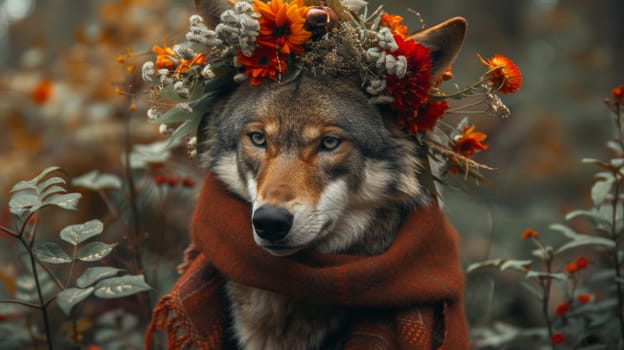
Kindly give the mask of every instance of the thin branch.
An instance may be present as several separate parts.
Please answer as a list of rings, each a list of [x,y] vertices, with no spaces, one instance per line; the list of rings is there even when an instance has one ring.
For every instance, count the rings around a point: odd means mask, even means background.
[[[1,225],[0,226],[0,231],[4,232],[9,235],[15,238],[19,238],[19,233],[18,233],[11,229],[5,226]]]
[[[16,304],[36,309],[41,310],[42,310],[44,306],[40,304],[33,303],[15,299],[0,299],[0,304],[3,303]]]

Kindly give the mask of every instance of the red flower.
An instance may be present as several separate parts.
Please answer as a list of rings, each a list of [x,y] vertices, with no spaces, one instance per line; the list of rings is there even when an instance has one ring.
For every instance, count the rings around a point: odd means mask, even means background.
[[[556,306],[555,311],[556,314],[561,316],[568,312],[569,308],[570,308],[570,304],[566,302],[567,303],[563,303]]]
[[[167,177],[166,180],[167,185],[170,187],[174,187],[178,185],[180,181],[179,180],[178,178],[174,177]]]
[[[194,179],[187,177],[188,178],[183,178],[181,183],[183,187],[187,188],[191,188],[195,186],[196,183],[195,183]]]
[[[517,92],[522,85],[522,75],[520,69],[508,58],[502,55],[495,55],[485,61],[480,55],[479,58],[481,61],[488,69],[487,75],[488,79],[487,80],[494,89],[504,94]]]
[[[415,112],[413,117],[406,120],[404,119],[399,119],[399,125],[406,128],[409,134],[414,134],[420,130],[432,130],[435,126],[437,122],[444,114],[444,113],[448,107],[447,101],[433,101],[429,100],[426,104]]]
[[[620,84],[622,85],[619,85],[612,90],[611,94],[616,100],[616,102],[622,105],[624,105],[624,85]]]
[[[538,236],[538,232],[530,228],[527,228],[522,234],[521,239],[525,240],[529,238],[537,238]]]
[[[407,60],[407,73],[402,79],[392,75],[387,77],[387,92],[396,100],[392,103],[391,108],[398,112],[398,120],[399,124],[407,128],[409,133],[414,133],[420,130],[428,130],[432,129],[439,118],[447,107],[446,103],[440,102],[430,101],[428,96],[432,77],[430,71],[431,67],[430,52],[427,48],[419,44],[412,40],[403,40],[400,35],[394,35],[394,39],[399,47],[395,52],[386,52],[396,57],[403,55]]]
[[[166,179],[165,177],[161,175],[158,175],[154,177],[153,180],[156,185],[161,185],[166,183]]]
[[[579,270],[584,268],[587,267],[589,262],[588,261],[585,257],[579,257],[576,261],[576,265]]]
[[[585,257],[580,257],[575,261],[571,262],[567,265],[566,266],[565,271],[571,274],[578,271],[579,270],[586,268],[588,266],[589,262]]]
[[[470,157],[477,151],[482,151],[488,149],[488,145],[484,145],[482,142],[488,137],[485,133],[479,132],[476,131],[476,127],[473,125],[471,126],[463,126],[462,134],[455,138],[455,143],[453,148],[455,152],[460,154],[466,157]]]
[[[560,332],[556,332],[558,333],[554,333],[551,338],[551,342],[556,345],[557,345],[561,344],[565,342],[565,338],[563,334]]]
[[[593,300],[592,295],[584,293],[577,295],[577,297],[576,298],[579,303],[584,304],[588,303],[589,302]]]
[[[238,62],[245,67],[245,72],[251,79],[250,84],[253,86],[259,85],[266,76],[273,80],[277,80],[278,74],[286,71],[286,67],[285,56],[281,55],[276,49],[269,47],[257,47],[251,57],[247,57],[240,53],[238,55]]]

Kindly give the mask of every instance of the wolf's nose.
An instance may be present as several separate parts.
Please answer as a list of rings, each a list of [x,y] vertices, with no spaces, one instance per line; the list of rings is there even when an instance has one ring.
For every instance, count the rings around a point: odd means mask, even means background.
[[[269,205],[265,205],[255,210],[252,220],[255,231],[259,236],[272,242],[278,241],[286,236],[292,226],[293,216],[288,210],[282,207]]]

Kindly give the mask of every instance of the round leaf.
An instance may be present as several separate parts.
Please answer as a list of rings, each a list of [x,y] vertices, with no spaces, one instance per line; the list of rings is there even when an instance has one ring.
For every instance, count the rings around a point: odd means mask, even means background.
[[[94,293],[97,297],[107,299],[124,297],[152,289],[145,281],[143,275],[127,275],[125,276],[108,278],[100,281],[96,284]]]
[[[60,246],[53,242],[45,242],[33,250],[37,258],[41,261],[50,263],[55,264],[61,264],[68,263],[72,262],[72,259]]]
[[[86,262],[91,262],[100,260],[108,255],[112,251],[116,244],[109,244],[102,242],[92,242],[79,249],[77,259]]]
[[[71,310],[74,306],[82,301],[94,292],[94,287],[90,287],[85,289],[77,288],[69,288],[62,291],[57,295],[56,302],[66,315],[70,314]]]
[[[84,223],[76,225],[71,225],[64,228],[60,233],[61,239],[76,246],[86,240],[97,235],[101,234],[103,230],[103,224],[99,219],[95,219]]]
[[[48,205],[54,205],[66,210],[77,210],[78,201],[79,201],[82,195],[79,193],[68,193],[64,194],[54,194],[48,197],[43,201],[43,205],[47,206]]]
[[[76,281],[76,285],[81,288],[85,288],[93,284],[98,281],[109,277],[116,276],[121,269],[110,267],[89,267]]]

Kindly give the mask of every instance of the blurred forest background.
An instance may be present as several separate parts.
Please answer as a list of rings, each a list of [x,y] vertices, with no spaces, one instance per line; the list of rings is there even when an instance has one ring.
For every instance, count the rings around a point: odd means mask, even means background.
[[[564,214],[573,208],[591,207],[592,168],[580,163],[582,157],[604,158],[603,142],[612,136],[611,116],[603,101],[613,87],[624,82],[624,2],[620,0],[471,0],[386,1],[385,11],[403,15],[410,28],[418,28],[420,20],[405,9],[417,10],[428,26],[453,16],[465,16],[470,26],[463,50],[453,67],[457,84],[469,84],[484,71],[475,54],[488,57],[499,52],[512,59],[522,70],[525,83],[518,94],[503,98],[513,112],[510,118],[502,120],[483,118],[473,121],[488,134],[489,150],[478,155],[475,159],[497,169],[485,174],[490,183],[463,189],[448,189],[445,197],[448,214],[462,237],[462,259],[464,264],[493,257],[527,258],[532,247],[519,239],[524,228],[531,227],[548,237],[548,224],[563,221]],[[162,140],[157,125],[147,123],[148,92],[139,80],[142,61],[154,59],[150,47],[183,40],[193,8],[192,0],[0,0],[0,210],[0,221],[8,222],[9,189],[18,181],[31,178],[50,165],[59,165],[73,178],[95,169],[126,178],[121,156],[134,145]],[[174,270],[187,240],[185,229],[193,206],[194,184],[202,177],[181,151],[161,168],[134,168],[141,214],[140,227],[148,253],[143,256],[147,279],[153,287],[152,302],[169,288],[175,277]],[[469,274],[466,303],[469,320],[473,326],[484,326],[501,319],[519,326],[540,325],[539,309],[518,285],[514,275],[479,273]],[[41,220],[47,223],[40,234],[55,237],[62,226],[112,214],[99,196],[84,192],[78,213],[43,212]],[[0,235],[0,294],[15,292],[8,281],[19,272],[11,242]],[[125,241],[129,220],[123,219],[128,207],[122,205],[117,209],[122,220],[111,221],[105,232],[112,240]],[[87,324],[113,308],[133,311],[133,305],[117,301],[84,309]],[[185,186],[162,186],[153,181],[164,177],[187,181]],[[121,202],[119,193],[111,198]],[[111,260],[123,260],[123,254]]]

